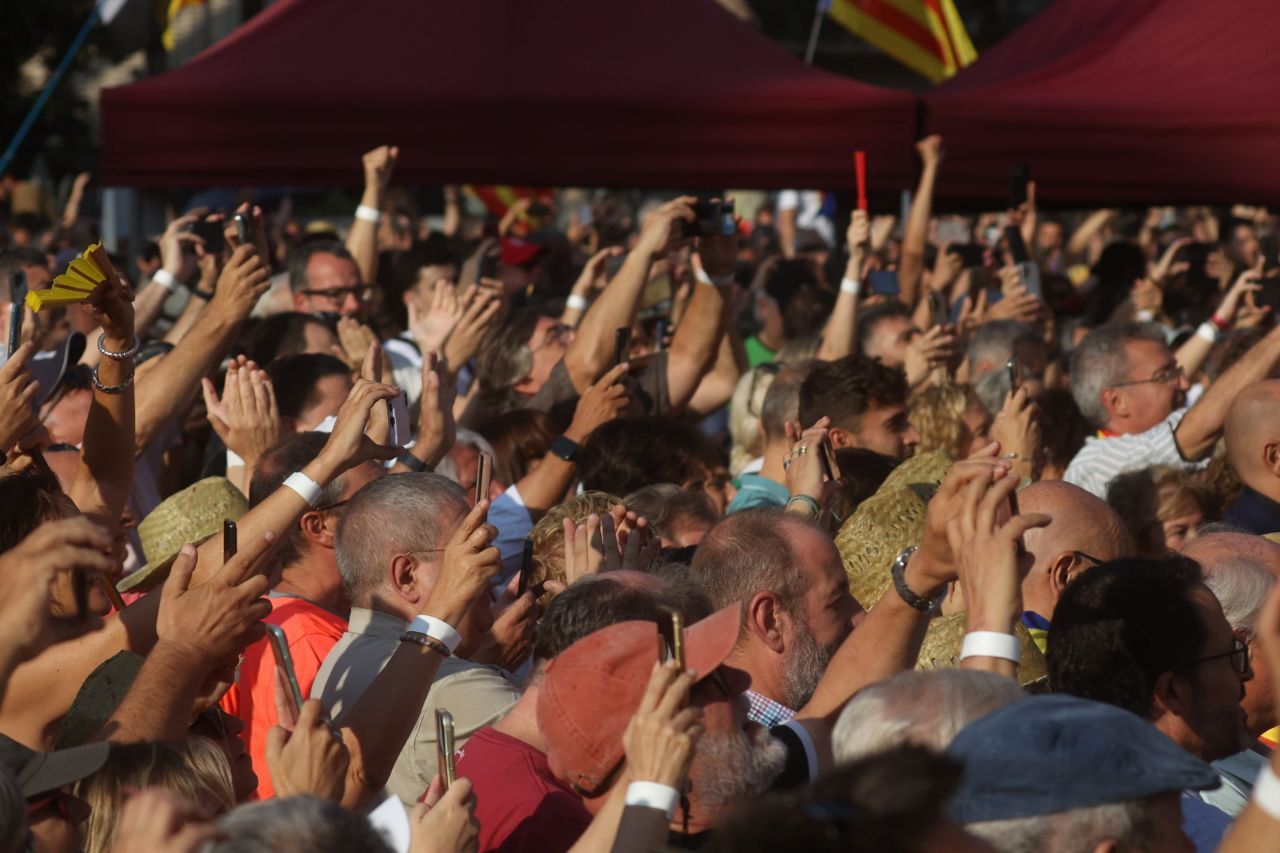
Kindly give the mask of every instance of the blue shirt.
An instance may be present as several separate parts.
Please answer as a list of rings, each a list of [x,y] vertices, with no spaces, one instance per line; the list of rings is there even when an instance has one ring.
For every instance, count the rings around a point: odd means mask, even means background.
[[[1193,791],[1184,791],[1181,796],[1182,818],[1182,828],[1194,845],[1198,853],[1212,853],[1216,851],[1232,822],[1232,818],[1220,809],[1205,802]]]
[[[1261,535],[1280,531],[1280,504],[1246,486],[1242,490],[1236,503],[1224,513],[1224,521],[1254,534]]]
[[[726,514],[757,507],[784,507],[791,496],[786,486],[757,474],[741,474],[740,485],[737,494],[727,509]]]

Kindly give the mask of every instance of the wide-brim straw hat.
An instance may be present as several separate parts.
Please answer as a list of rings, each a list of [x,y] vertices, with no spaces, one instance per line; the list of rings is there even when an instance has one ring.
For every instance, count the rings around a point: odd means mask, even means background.
[[[927,504],[943,481],[952,461],[943,450],[918,455],[898,465],[873,496],[864,501],[838,531],[835,541],[844,563],[852,594],[869,611],[892,584],[892,565],[902,551],[922,540]],[[919,654],[916,669],[956,668],[965,632],[965,613],[957,613],[931,620]],[[1043,656],[1024,627],[1019,623],[1014,631],[1023,646],[1018,680],[1025,685],[1043,679],[1047,673]]]
[[[211,477],[200,481],[166,499],[138,524],[138,533],[147,563],[135,572],[125,577],[118,585],[120,592],[143,592],[163,583],[182,546],[188,542],[198,544],[218,532],[226,519],[237,520],[248,511],[246,497],[224,477]]]

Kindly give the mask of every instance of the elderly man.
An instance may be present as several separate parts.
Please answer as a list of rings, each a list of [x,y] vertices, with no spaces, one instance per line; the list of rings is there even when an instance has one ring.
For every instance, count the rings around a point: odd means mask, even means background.
[[[1132,555],[1133,546],[1122,520],[1106,502],[1073,485],[1059,481],[1045,481],[1032,484],[1019,492],[1020,511],[1024,513],[1045,513],[1053,519],[1047,527],[1029,529],[1024,535],[1024,544],[1033,562],[1022,584],[1024,612],[1021,619],[1041,651],[1045,650],[1050,619],[1066,585],[1083,572],[1100,563]]]
[[[1202,798],[1235,816],[1245,807],[1257,776],[1265,766],[1276,739],[1277,711],[1272,693],[1273,676],[1258,643],[1255,631],[1259,615],[1280,571],[1280,546],[1257,536],[1225,531],[1207,532],[1181,551],[1202,565],[1205,583],[1219,600],[1226,618],[1236,635],[1249,644],[1251,665],[1254,675],[1245,685],[1245,695],[1242,702],[1250,735],[1257,740],[1249,747],[1234,755],[1213,762],[1223,781],[1222,788],[1202,794]]]
[[[1227,409],[1241,389],[1264,378],[1280,359],[1280,326],[1270,332],[1207,389],[1195,406],[1186,409],[1187,378],[1165,341],[1163,328],[1150,324],[1112,324],[1091,331],[1072,353],[1070,372],[1071,391],[1083,415],[1100,433],[1089,439],[1069,464],[1064,479],[1102,498],[1114,476],[1153,465],[1172,465],[1188,470],[1202,470],[1222,430]]]
[[[829,536],[810,522],[775,509],[745,510],[725,518],[702,540],[690,568],[717,608],[740,603],[745,614],[740,634],[727,663],[750,674],[748,719],[769,727],[788,721],[809,702],[831,659],[852,630],[861,608],[852,596],[842,560]]]
[[[1255,534],[1280,533],[1280,380],[1268,380],[1256,383],[1241,391],[1232,404],[1226,416],[1225,435],[1228,460],[1244,485],[1238,501],[1225,512],[1224,520]]]
[[[1240,703],[1246,682],[1252,677],[1247,645],[1237,640],[1216,598],[1203,582],[1200,565],[1184,557],[1174,556],[1156,560],[1132,559],[1114,561],[1087,572],[1064,591],[1055,610],[1046,656],[1051,690],[1117,705],[1150,721],[1173,742],[1205,762],[1219,760],[1238,753],[1252,741]],[[1200,849],[1214,849],[1229,824],[1230,816],[1189,793],[1183,799],[1184,827]]]
[[[1117,707],[1069,696],[1039,696],[1007,705],[962,729],[946,753],[964,764],[964,776],[949,805],[950,814],[970,832],[988,840],[1000,853],[1125,850],[1186,851],[1191,844],[1181,824],[1179,791],[1209,788],[1217,782],[1211,768],[1167,739],[1142,719]]]
[[[339,723],[387,663],[430,595],[440,573],[445,545],[469,509],[464,489],[437,474],[419,473],[385,477],[367,485],[348,503],[337,529],[337,560],[345,593],[352,606],[348,630],[330,652],[315,679],[311,695],[322,700]],[[494,621],[490,602],[486,597],[473,606],[465,623],[455,627],[461,639],[453,655],[443,660],[420,711],[420,722],[398,757],[387,788],[407,804],[414,804],[435,778],[437,766],[434,712],[438,708],[452,712],[459,746],[476,730],[497,720],[519,697],[519,692],[498,670],[466,660],[485,638]],[[482,527],[472,535],[492,537],[494,531]],[[480,553],[497,562],[496,547]]]

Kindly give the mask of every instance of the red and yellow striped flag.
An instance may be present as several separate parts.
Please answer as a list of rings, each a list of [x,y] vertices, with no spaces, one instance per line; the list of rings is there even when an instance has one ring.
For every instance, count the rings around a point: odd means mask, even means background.
[[[463,190],[480,201],[491,214],[499,219],[505,215],[509,207],[517,200],[523,198],[534,199],[549,193],[550,189],[542,188],[502,185],[485,186],[468,184],[463,186]]]
[[[943,81],[977,59],[977,54],[952,0],[830,0],[829,13],[840,24],[897,60],[935,83]]]

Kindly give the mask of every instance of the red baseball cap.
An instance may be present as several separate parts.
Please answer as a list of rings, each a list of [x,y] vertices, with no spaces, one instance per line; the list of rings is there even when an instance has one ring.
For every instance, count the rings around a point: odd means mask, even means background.
[[[601,629],[575,643],[548,665],[538,699],[537,716],[551,770],[584,796],[596,796],[606,790],[624,757],[622,734],[638,708],[658,658],[660,638],[658,624],[651,621],[626,621]],[[699,682],[712,674],[727,658],[738,641],[742,604],[735,603],[686,628],[684,645],[687,668],[696,672]]]
[[[532,261],[540,254],[546,250],[546,246],[520,237],[506,237],[501,240],[501,254],[500,259],[502,264],[510,266],[522,266]]]

